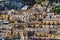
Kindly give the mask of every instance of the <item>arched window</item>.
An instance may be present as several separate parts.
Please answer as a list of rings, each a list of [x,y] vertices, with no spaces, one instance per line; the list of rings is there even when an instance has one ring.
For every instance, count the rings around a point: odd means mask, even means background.
[[[46,22],[44,22],[44,25],[46,25]]]
[[[59,25],[59,22],[57,22],[57,25]]]
[[[57,23],[60,24],[60,21]]]
[[[53,22],[53,25],[55,25],[55,22]]]
[[[50,22],[47,24],[50,25]]]

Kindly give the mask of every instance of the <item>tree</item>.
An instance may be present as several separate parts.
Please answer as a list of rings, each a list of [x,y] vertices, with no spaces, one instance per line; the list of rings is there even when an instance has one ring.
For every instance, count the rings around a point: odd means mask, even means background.
[[[36,0],[34,1],[38,4],[42,2],[42,0]]]
[[[53,0],[49,0],[50,3],[51,1],[51,3],[55,1]]]
[[[60,8],[52,8],[51,12],[52,11],[53,12],[60,13]]]

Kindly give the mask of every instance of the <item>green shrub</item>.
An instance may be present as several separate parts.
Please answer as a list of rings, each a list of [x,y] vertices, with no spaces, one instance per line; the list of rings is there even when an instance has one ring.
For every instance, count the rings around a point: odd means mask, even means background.
[[[60,13],[60,8],[52,8],[52,10],[50,11]]]

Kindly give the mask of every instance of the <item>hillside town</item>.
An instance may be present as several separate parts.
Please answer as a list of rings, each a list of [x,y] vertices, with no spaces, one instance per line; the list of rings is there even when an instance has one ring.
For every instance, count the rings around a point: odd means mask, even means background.
[[[32,1],[30,0],[30,2],[25,0],[26,1],[22,4],[19,3],[15,4],[17,3],[13,1],[13,3],[11,0],[12,5],[9,4],[10,2],[11,1],[6,1],[6,3],[2,0],[0,2],[0,40],[60,40],[60,0],[47,0],[39,1],[41,0],[38,1],[36,0],[36,3],[34,0]],[[21,2],[23,2],[22,0]],[[8,4],[8,7],[7,5]]]

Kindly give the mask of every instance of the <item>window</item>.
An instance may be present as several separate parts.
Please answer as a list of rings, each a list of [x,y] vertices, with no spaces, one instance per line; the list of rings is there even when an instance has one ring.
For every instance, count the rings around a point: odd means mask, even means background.
[[[60,25],[58,25],[58,28],[60,28]]]
[[[43,28],[41,25],[40,28]]]
[[[31,28],[32,28],[32,26],[28,24],[28,27]]]
[[[53,28],[53,25],[50,25],[49,28]]]
[[[49,31],[49,34],[53,34],[57,33],[57,31]]]
[[[50,25],[50,22],[47,24]]]
[[[33,36],[34,35],[34,31],[28,31],[28,36]]]
[[[46,25],[46,22],[44,22],[44,25]]]
[[[53,22],[53,25],[55,25],[55,22]]]
[[[31,23],[32,24],[28,23],[28,27],[31,28],[35,26]]]

